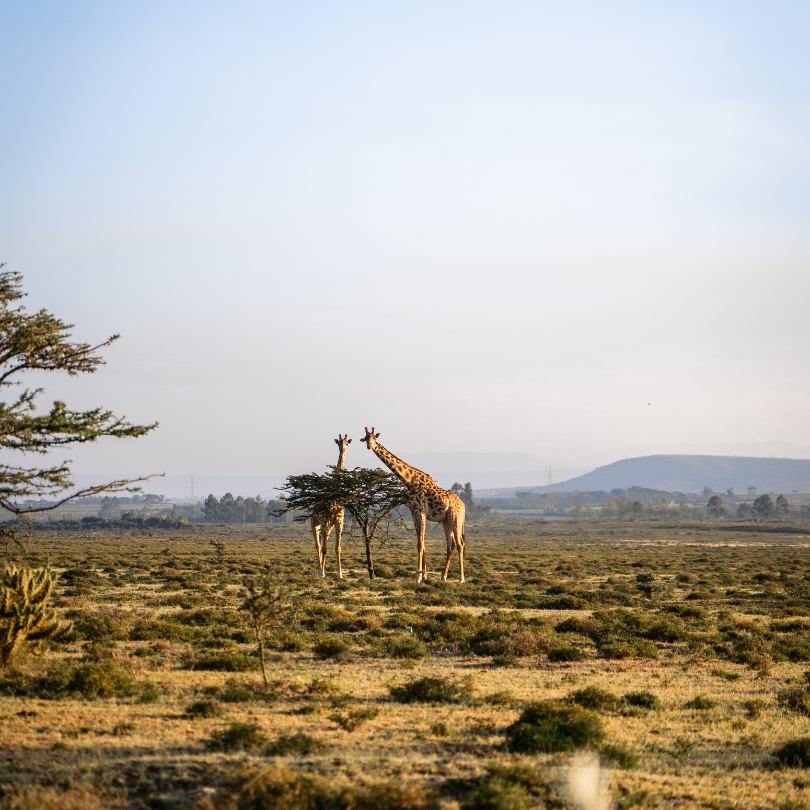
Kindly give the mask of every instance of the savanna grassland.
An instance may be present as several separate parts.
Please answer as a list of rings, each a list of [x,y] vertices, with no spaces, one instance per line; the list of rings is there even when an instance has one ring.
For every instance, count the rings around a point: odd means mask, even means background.
[[[377,579],[369,581],[360,542],[344,547],[345,580],[336,581],[332,548],[325,581],[315,577],[315,546],[307,529],[296,525],[194,526],[176,530],[38,531],[29,540],[30,564],[49,564],[62,573],[52,601],[74,625],[65,639],[20,657],[0,678],[0,808],[92,808],[114,806],[224,810],[228,808],[484,808],[577,807],[569,783],[584,757],[598,757],[605,794],[617,807],[802,808],[810,802],[810,745],[790,744],[810,734],[810,523],[586,524],[516,521],[468,523],[466,583],[414,580],[415,550],[412,541],[376,550]],[[255,640],[241,604],[242,578],[269,571],[284,581],[286,607],[267,632],[267,688],[263,682]],[[442,530],[432,525],[428,534],[428,569],[438,571],[445,555]]]

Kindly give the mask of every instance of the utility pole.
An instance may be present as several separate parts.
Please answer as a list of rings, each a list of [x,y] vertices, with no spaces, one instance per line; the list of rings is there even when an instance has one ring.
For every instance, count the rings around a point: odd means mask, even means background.
[[[553,466],[549,465],[548,472],[548,495],[547,499],[548,503],[548,511],[552,511],[553,507],[553,502],[552,479],[552,467]]]
[[[195,504],[194,481],[194,476],[192,473],[190,476],[190,502],[192,505]]]

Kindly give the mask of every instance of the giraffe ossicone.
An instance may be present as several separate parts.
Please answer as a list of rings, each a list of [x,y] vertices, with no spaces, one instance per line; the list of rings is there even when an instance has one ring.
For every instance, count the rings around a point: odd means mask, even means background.
[[[337,575],[339,579],[343,578],[341,563],[341,540],[343,531],[345,515],[343,507],[335,503],[329,511],[321,513],[313,513],[310,520],[312,533],[315,540],[318,557],[317,573],[319,577],[325,578],[325,563],[328,540],[332,530],[336,528],[336,541],[335,546],[337,565]],[[335,441],[339,448],[339,455],[336,467],[340,470],[344,468],[345,455],[351,440],[346,433],[344,437],[340,434]]]
[[[366,427],[363,442],[408,488],[409,496],[407,504],[412,516],[417,536],[418,582],[427,581],[427,569],[425,556],[424,535],[426,521],[440,522],[444,528],[447,545],[447,556],[442,578],[446,582],[454,550],[458,550],[460,574],[458,582],[464,583],[464,535],[465,507],[463,501],[455,494],[439,487],[430,475],[409,465],[377,442],[380,433]]]

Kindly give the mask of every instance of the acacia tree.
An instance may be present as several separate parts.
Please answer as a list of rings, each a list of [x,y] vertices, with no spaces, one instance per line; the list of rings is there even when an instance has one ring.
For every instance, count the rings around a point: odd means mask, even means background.
[[[286,495],[286,506],[273,512],[278,515],[293,511],[295,521],[305,523],[315,513],[335,518],[341,506],[350,518],[348,525],[350,536],[359,531],[365,546],[367,566],[370,580],[375,578],[372,554],[372,545],[376,538],[382,543],[389,539],[395,529],[407,529],[401,508],[408,502],[408,490],[396,476],[384,470],[359,467],[349,470],[330,466],[330,472],[324,475],[313,473],[288,477],[287,482],[282,489]]]
[[[42,388],[18,388],[16,394],[3,397],[5,390],[21,386],[18,377],[26,372],[60,371],[74,377],[81,373],[93,373],[104,362],[97,352],[119,338],[116,334],[96,346],[70,341],[72,327],[43,309],[30,314],[19,302],[24,297],[21,274],[0,270],[0,449],[27,454],[46,454],[67,445],[94,442],[101,437],[130,438],[143,436],[158,425],[134,425],[102,408],[80,411],[69,410],[64,402],[56,401],[48,411],[38,411],[36,399],[43,392]],[[0,506],[13,514],[22,515],[53,509],[74,498],[110,491],[131,490],[133,484],[146,478],[124,479],[82,489],[66,495],[73,484],[68,461],[49,466],[20,466],[10,463],[0,463]],[[22,504],[24,498],[54,498],[46,504]]]

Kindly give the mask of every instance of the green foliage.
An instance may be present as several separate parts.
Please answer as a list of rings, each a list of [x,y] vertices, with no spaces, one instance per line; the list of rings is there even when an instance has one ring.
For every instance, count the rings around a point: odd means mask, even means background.
[[[598,711],[613,711],[619,706],[619,698],[614,694],[609,691],[596,686],[588,686],[571,694],[568,699],[571,702],[588,709],[592,709]]]
[[[638,708],[649,710],[659,707],[659,699],[653,692],[646,691],[637,691],[626,693],[621,699],[629,705]]]
[[[639,757],[637,753],[632,749],[621,744],[608,744],[603,746],[600,753],[603,759],[616,764],[616,766],[626,770],[634,769],[638,765]]]
[[[330,715],[329,719],[347,731],[351,732],[362,726],[368,721],[374,719],[378,714],[378,709],[374,707],[369,708],[353,710],[344,715],[337,713]]]
[[[762,699],[754,699],[750,700],[744,701],[743,706],[748,717],[752,719],[760,717],[767,704]]]
[[[328,636],[319,640],[315,645],[313,650],[316,657],[322,660],[344,660],[348,655],[350,649],[348,644],[338,637]]]
[[[519,765],[500,766],[490,765],[486,776],[482,777],[465,795],[460,806],[462,810],[525,810],[536,807],[559,806],[558,801],[550,800],[550,790],[531,767]]]
[[[0,688],[15,695],[50,700],[58,700],[77,695],[90,699],[137,696],[144,687],[118,668],[112,660],[87,663],[76,668],[64,661],[58,662],[49,667],[47,671],[33,677],[16,674],[6,680]]]
[[[517,753],[552,753],[571,750],[578,748],[598,745],[604,737],[601,719],[593,712],[576,705],[558,703],[551,701],[540,701],[529,706],[523,711],[518,720],[506,728],[506,746],[508,750]]]
[[[783,767],[798,768],[810,768],[810,737],[803,737],[789,742],[773,753],[776,758]]]
[[[286,507],[277,514],[292,512],[297,522],[307,522],[313,514],[335,517],[339,509],[343,508],[351,519],[348,524],[349,532],[359,531],[365,545],[367,566],[370,580],[375,578],[371,549],[373,541],[378,538],[382,543],[391,537],[393,529],[404,526],[401,509],[408,501],[408,490],[395,475],[380,469],[356,468],[349,470],[332,466],[328,474],[320,475],[313,473],[288,477],[283,489],[286,494]]]
[[[299,732],[292,735],[283,735],[273,742],[268,745],[266,749],[266,754],[270,756],[306,756],[310,754],[318,752],[324,748],[323,743],[303,732]]]
[[[236,703],[257,700],[259,697],[253,689],[243,684],[233,684],[220,694],[220,700],[225,703]]]
[[[286,810],[401,810],[442,810],[437,794],[423,785],[412,785],[401,782],[394,784],[381,784],[368,787],[338,786],[321,777],[280,768],[263,768],[258,771],[239,769],[226,778],[213,799],[213,806],[218,810],[235,807],[256,810],[279,808]]]
[[[269,502],[262,500],[261,496],[244,498],[239,495],[235,500],[231,493],[226,493],[220,501],[211,493],[201,507],[206,521],[210,523],[270,523],[279,520],[269,510],[279,506],[278,502]]]
[[[203,671],[244,672],[259,670],[260,662],[255,658],[240,652],[223,652],[189,660],[185,668]]]
[[[257,641],[263,678],[266,686],[268,684],[265,655],[265,633],[268,627],[281,616],[285,609],[286,605],[287,592],[274,577],[267,573],[257,577],[246,577],[243,581],[244,589],[242,595],[243,601],[239,609],[248,613]]]
[[[130,632],[129,637],[131,641],[153,641],[158,640],[191,642],[204,640],[210,636],[207,632],[187,627],[177,623],[163,620],[144,620],[135,624]]]
[[[0,581],[0,667],[7,667],[26,642],[44,641],[62,637],[70,630],[71,624],[58,621],[54,611],[47,607],[47,602],[52,592],[57,576],[49,569],[18,568],[12,565],[5,570]]]
[[[705,711],[715,708],[718,705],[716,701],[708,697],[702,695],[698,695],[683,705],[685,709]]]
[[[549,661],[554,663],[569,662],[576,662],[584,660],[585,656],[582,651],[575,647],[569,645],[550,649],[547,654]]]
[[[192,719],[208,719],[218,717],[222,715],[223,711],[221,704],[216,701],[208,700],[196,701],[188,706],[185,711],[185,715]]]
[[[384,646],[384,650],[386,655],[393,658],[400,658],[416,660],[424,658],[429,654],[425,645],[420,641],[410,636],[400,636],[387,639]]]
[[[231,752],[252,750],[263,747],[267,744],[267,734],[259,725],[252,723],[235,722],[223,730],[214,732],[206,743],[206,748],[216,751]]]
[[[117,339],[117,334],[97,346],[70,342],[72,327],[43,310],[30,314],[18,302],[24,297],[21,274],[4,271],[0,273],[0,389],[19,385],[16,376],[24,372],[64,371],[70,376],[93,372],[104,362],[96,353]],[[42,413],[35,402],[44,389],[25,388],[9,401],[0,403],[0,446],[7,451],[46,454],[53,449],[73,444],[91,442],[106,436],[122,438],[143,436],[157,425],[144,426],[133,425],[101,408],[84,411],[70,411],[63,402],[54,402],[50,410]],[[0,468],[0,506],[15,514],[25,514],[54,508],[65,501],[106,491],[126,488],[132,482],[124,480],[78,490],[65,497],[58,497],[74,484],[67,462],[44,468],[21,467],[5,464]],[[31,503],[30,499],[57,496],[57,501]],[[19,503],[27,498],[29,503]]]
[[[400,686],[392,686],[389,690],[393,700],[400,703],[457,703],[472,696],[473,687],[470,681],[457,682],[443,677],[425,677]]]
[[[780,704],[794,711],[806,716],[810,716],[810,690],[806,689],[792,689],[780,695],[778,699]]]

